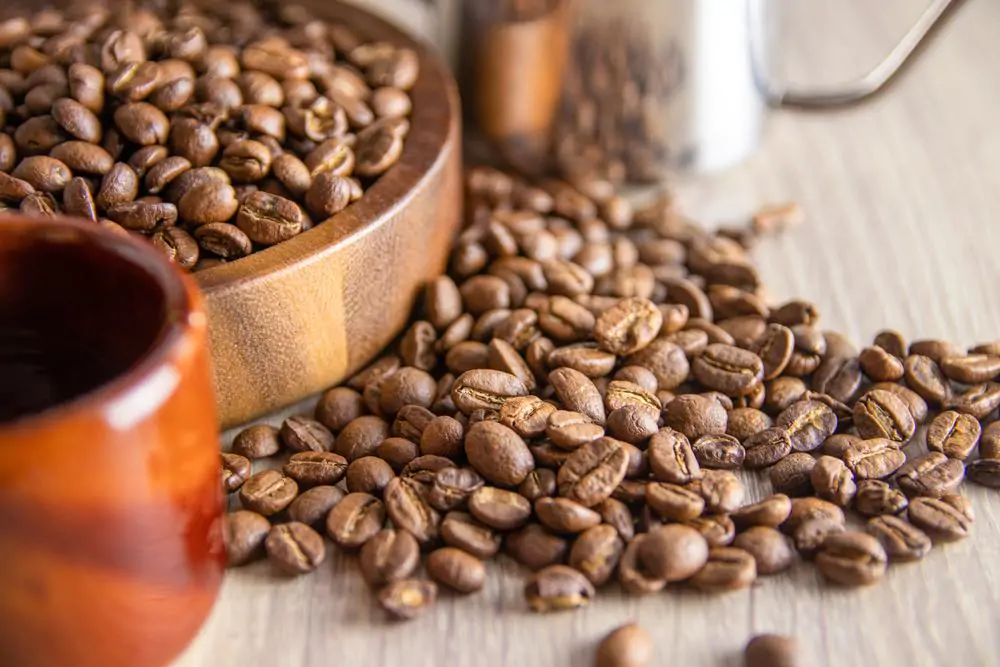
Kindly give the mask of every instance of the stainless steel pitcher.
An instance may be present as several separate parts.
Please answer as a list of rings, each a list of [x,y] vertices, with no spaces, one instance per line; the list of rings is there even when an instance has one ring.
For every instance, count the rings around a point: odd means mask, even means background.
[[[554,168],[570,179],[597,175],[615,181],[647,182],[659,180],[666,171],[713,171],[738,163],[752,153],[760,141],[769,107],[830,108],[853,104],[883,91],[963,0],[934,0],[891,52],[864,77],[835,88],[810,90],[784,89],[770,81],[768,50],[774,24],[767,0],[465,0],[460,79],[473,122],[513,166],[531,172]]]

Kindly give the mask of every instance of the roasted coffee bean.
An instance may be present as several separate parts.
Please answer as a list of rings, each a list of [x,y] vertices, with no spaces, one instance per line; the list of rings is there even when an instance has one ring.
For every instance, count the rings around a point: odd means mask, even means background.
[[[604,434],[604,430],[600,425],[596,424],[588,417],[578,412],[563,410],[554,410],[549,416],[545,432],[554,445],[564,449],[573,450],[601,438]]]
[[[880,390],[889,391],[904,400],[916,424],[922,424],[926,420],[928,413],[928,406],[926,401],[916,392],[900,384],[888,382],[882,382],[876,384],[871,387],[872,390]]]
[[[811,474],[816,461],[812,456],[804,452],[793,452],[780,460],[769,469],[769,475],[773,490],[791,496],[803,496],[812,492],[811,479]]]
[[[139,179],[137,173],[129,166],[120,162],[114,164],[110,170],[104,175],[96,199],[96,203],[100,208],[108,210],[115,206],[133,201],[137,196],[139,189]]]
[[[525,585],[524,592],[526,601],[533,611],[541,613],[574,609],[588,605],[596,595],[595,589],[582,573],[572,568],[561,565],[553,565],[536,572]]]
[[[754,343],[751,349],[760,358],[763,365],[764,373],[763,378],[770,381],[781,375],[791,358],[794,347],[794,336],[791,330],[782,324],[772,323],[767,326],[763,334]]]
[[[789,533],[794,533],[801,524],[809,520],[819,518],[829,519],[841,524],[845,524],[845,516],[843,510],[838,506],[830,502],[815,497],[792,498],[792,504],[788,519],[781,526],[782,530]]]
[[[824,455],[831,456],[842,460],[845,452],[849,447],[861,441],[860,437],[846,433],[837,433],[825,439],[820,449]]]
[[[130,231],[151,232],[161,227],[174,225],[178,217],[177,209],[173,204],[160,202],[155,203],[136,201],[111,206],[107,211],[108,217]]]
[[[12,177],[24,181],[37,190],[45,192],[60,192],[69,182],[73,176],[69,167],[63,162],[55,158],[44,156],[31,156],[23,158],[11,173]]]
[[[364,415],[353,420],[344,427],[336,441],[335,446],[336,452],[351,462],[360,457],[374,454],[377,448],[390,434],[390,427],[388,423],[379,417],[371,415]]]
[[[857,492],[854,499],[854,509],[860,514],[871,517],[889,514],[896,515],[905,510],[908,504],[908,499],[903,493],[880,480],[869,479],[859,481]]]
[[[384,488],[395,475],[389,464],[378,457],[372,456],[366,456],[358,459],[349,464],[345,477],[348,492],[362,492],[380,496]]]
[[[661,408],[661,403],[655,394],[633,383],[619,380],[612,380],[607,386],[605,393],[605,402],[608,412],[627,406],[650,408],[658,413]]]
[[[987,424],[982,430],[979,446],[979,452],[980,458],[989,459],[1000,459],[1000,420]]]
[[[191,269],[197,264],[201,254],[197,240],[184,230],[178,227],[165,227],[156,231],[150,239],[152,244],[159,249],[174,263],[184,268]]]
[[[469,496],[484,485],[484,479],[472,469],[466,468],[449,467],[436,472],[431,488],[428,494],[428,501],[432,507],[441,511],[448,511],[464,505],[467,501]]]
[[[530,523],[522,528],[506,535],[504,542],[505,553],[519,563],[533,571],[563,562],[569,549],[569,543],[565,538],[552,534],[540,525],[535,523]]]
[[[433,412],[419,405],[410,404],[404,406],[398,411],[391,427],[391,432],[394,436],[403,437],[419,443],[422,439],[423,433],[430,424],[436,417]],[[458,438],[458,450],[460,452],[462,432],[460,423],[456,423],[459,429]],[[439,452],[424,452],[428,454],[436,454]]]
[[[735,537],[733,545],[750,553],[755,560],[757,573],[764,575],[777,573],[788,569],[793,563],[795,559],[795,554],[787,537],[774,528],[765,526],[753,526]]]
[[[971,506],[963,497],[953,494],[947,494],[939,498],[918,497],[912,500],[908,509],[908,517],[911,523],[921,529],[937,542],[947,542],[960,540],[968,535],[974,518]]]
[[[462,550],[452,547],[444,547],[431,552],[428,556],[425,564],[428,575],[437,582],[461,594],[467,594],[480,590],[485,583],[486,573],[484,564],[476,557]]]
[[[386,511],[385,505],[377,498],[367,493],[349,493],[329,513],[326,523],[326,532],[333,542],[343,549],[358,549],[377,534],[381,529],[385,519]]]
[[[818,497],[831,502],[841,507],[845,507],[849,505],[857,490],[853,474],[842,460],[829,456],[820,456],[810,474],[811,484]]]
[[[294,522],[279,524],[272,527],[265,540],[265,548],[270,562],[284,574],[293,575],[305,574],[314,570],[325,560],[326,550],[322,538],[314,529],[303,523]]]
[[[235,436],[232,446],[233,452],[252,460],[273,456],[281,450],[282,445],[279,439],[279,432],[277,428],[266,424],[259,424],[246,428]]]
[[[570,551],[568,561],[569,565],[580,572],[595,586],[600,586],[608,581],[617,567],[625,547],[624,542],[613,526],[602,524],[587,529],[576,539]]]
[[[946,358],[950,358],[964,356],[965,352],[961,347],[946,341],[937,339],[923,339],[921,340],[915,340],[910,343],[909,350],[909,355],[920,355],[925,356],[940,364]]]
[[[488,409],[499,410],[507,398],[527,395],[528,391],[521,380],[511,374],[483,368],[479,368],[462,373],[456,380],[452,390],[452,397],[456,405],[466,416],[477,409]]]
[[[644,444],[658,429],[659,411],[648,406],[632,404],[613,410],[607,415],[607,430],[610,435],[620,440],[636,445]]]
[[[731,517],[737,528],[744,529],[753,526],[779,527],[788,517],[791,510],[791,500],[787,495],[779,493],[770,496],[756,503],[744,506],[732,513]]]
[[[792,638],[774,634],[764,634],[753,637],[748,643],[744,651],[744,659],[745,667],[801,667],[805,664],[801,660],[799,649],[796,641]]]
[[[861,397],[855,405],[853,412],[854,424],[863,439],[883,438],[902,443],[908,441],[915,431],[915,424],[906,404],[897,396],[889,392],[881,390],[871,390]]]
[[[742,589],[751,586],[756,579],[757,573],[754,557],[743,549],[723,546],[710,549],[707,560],[702,568],[690,579],[690,583],[697,589],[707,592],[722,592]]]
[[[666,580],[654,576],[647,570],[640,557],[640,550],[648,538],[648,534],[639,534],[626,546],[619,563],[619,579],[624,589],[632,595],[645,595],[658,592],[666,586]]]
[[[742,443],[756,434],[773,426],[773,420],[765,413],[758,409],[749,407],[731,409],[728,415],[726,433]]]
[[[450,349],[445,357],[445,363],[449,371],[460,375],[487,367],[489,363],[489,347],[483,343],[472,341],[464,341],[456,344]]]
[[[826,356],[812,378],[812,386],[815,391],[826,394],[838,401],[846,403],[852,400],[859,390],[863,379],[858,358],[841,356]]]
[[[315,419],[331,431],[337,432],[346,427],[350,422],[363,414],[365,409],[363,399],[360,393],[348,387],[336,387],[326,391],[320,398],[315,409]]]
[[[384,489],[383,494],[386,512],[396,527],[410,532],[421,545],[428,545],[437,538],[440,521],[440,516],[429,504],[426,491],[422,484],[412,477],[407,477],[404,470],[404,475],[392,478]]]
[[[814,400],[803,400],[795,403],[778,415],[774,426],[784,429],[788,434],[792,449],[798,452],[806,452],[815,450],[822,444],[824,440],[835,432],[838,424],[838,419],[832,410],[824,404]]]
[[[362,576],[369,586],[376,587],[401,581],[410,576],[419,564],[420,552],[418,542],[406,530],[383,529],[364,544],[359,555],[359,563]]]
[[[437,359],[434,349],[436,341],[436,333],[432,324],[426,321],[417,321],[412,324],[406,332],[400,344],[400,354],[405,365],[416,367],[422,370],[432,371],[437,363]]]
[[[515,486],[523,482],[527,475],[534,467],[534,460],[528,447],[516,432],[498,422],[484,421],[471,426],[465,437],[465,452],[472,466],[490,482],[504,486]]]
[[[857,586],[873,584],[884,576],[886,570],[888,557],[884,549],[876,538],[868,534],[856,532],[829,533],[824,539],[816,558],[817,568],[824,577],[833,582],[845,586]]]
[[[796,377],[783,376],[767,382],[766,389],[765,409],[772,413],[779,413],[804,398],[807,391],[804,381]]]
[[[499,530],[511,530],[521,526],[527,521],[532,512],[532,505],[525,498],[513,492],[489,486],[484,486],[473,493],[469,498],[469,510],[474,517],[483,523]]]
[[[742,467],[746,453],[739,441],[728,435],[706,435],[699,438],[691,445],[700,466],[704,468],[735,469]]]
[[[437,586],[434,582],[414,579],[405,579],[388,585],[379,592],[378,599],[381,606],[391,617],[402,620],[408,620],[414,618],[435,604],[437,593]]]
[[[493,557],[499,550],[501,542],[501,536],[495,533],[488,527],[475,520],[471,515],[459,512],[449,512],[443,519],[440,529],[441,538],[446,544],[463,550],[479,558],[486,559]]]
[[[594,336],[602,350],[621,355],[630,355],[642,349],[655,339],[662,325],[662,315],[653,303],[647,299],[636,297],[623,299],[598,317],[594,327]]]
[[[599,644],[596,653],[596,667],[645,667],[651,663],[653,655],[653,641],[648,632],[640,626],[634,623],[630,623],[621,626],[606,636]]]
[[[463,452],[464,429],[459,421],[449,416],[444,415],[435,417],[428,422],[419,435],[420,453],[426,455],[444,456],[453,458],[459,456]]]
[[[282,197],[259,191],[248,196],[239,207],[237,215],[237,225],[253,242],[265,245],[272,245],[289,239],[300,233],[303,227],[303,215],[301,209],[293,202]]]
[[[763,380],[764,374],[762,361],[756,354],[730,345],[710,344],[700,356],[692,363],[691,368],[695,378],[708,388],[733,396],[744,396],[752,393]]]
[[[405,407],[411,405],[427,408],[433,403],[437,389],[436,382],[430,374],[420,369],[406,366],[389,376],[382,379],[377,385],[379,401],[378,405],[380,412],[388,417],[393,417]]]
[[[735,525],[728,514],[715,513],[717,514],[708,514],[685,522],[687,526],[694,528],[704,537],[710,548],[730,545],[736,534]]]
[[[662,518],[669,521],[683,522],[696,518],[701,515],[705,507],[705,501],[699,493],[678,485],[659,482],[651,482],[647,485],[646,498],[647,504]]]
[[[918,354],[912,354],[904,360],[904,373],[907,386],[933,405],[940,405],[951,397],[951,386],[936,362],[929,357]]]
[[[966,468],[966,477],[973,482],[979,485],[994,488],[1000,488],[1000,460],[989,458],[981,458],[973,462]]]
[[[878,539],[891,562],[908,562],[922,559],[931,550],[932,544],[931,539],[921,530],[908,522],[895,516],[885,515],[870,519],[867,524],[867,531]]]
[[[725,407],[717,401],[705,395],[687,394],[675,398],[664,406],[663,417],[664,425],[681,433],[691,440],[695,440],[703,435],[720,435],[725,433],[728,422],[728,416]]]
[[[345,458],[335,453],[323,451],[302,451],[291,456],[284,467],[284,473],[303,486],[333,485],[340,481],[346,473],[348,463]],[[288,441],[283,439],[286,445]]]
[[[582,413],[601,426],[605,423],[606,415],[602,396],[592,381],[580,372],[569,368],[558,368],[549,374],[548,378],[558,398],[566,409]]]
[[[905,461],[905,454],[899,447],[899,443],[888,439],[868,439],[850,446],[844,453],[844,461],[857,479],[882,479],[890,475],[902,466]]]
[[[300,415],[287,418],[283,423],[279,435],[284,446],[292,452],[327,452],[331,450],[334,443],[334,435],[319,422]]]
[[[875,345],[863,349],[858,358],[861,368],[868,377],[877,382],[896,382],[902,379],[904,374],[904,368],[902,360],[880,346]]]
[[[518,493],[530,501],[533,502],[541,498],[555,496],[557,491],[556,475],[552,470],[544,468],[535,468],[526,478],[518,488]]]
[[[512,429],[520,436],[526,438],[536,437],[545,433],[549,418],[556,410],[555,406],[542,400],[536,396],[513,397],[505,401],[500,410],[500,423]]]
[[[671,390],[684,382],[688,375],[690,367],[687,357],[682,349],[677,345],[665,339],[657,339],[641,350],[626,358],[625,364],[645,367],[652,372],[656,378],[659,389]]]
[[[604,437],[576,449],[566,460],[557,475],[558,490],[560,495],[576,501],[586,507],[592,507],[610,496],[613,491],[624,478],[629,461],[624,444],[612,438]]]
[[[222,466],[222,479],[223,489],[228,493],[232,493],[240,489],[250,476],[251,472],[251,464],[249,459],[236,453],[227,453],[223,452],[221,456]]]
[[[745,450],[744,464],[747,468],[756,469],[767,467],[780,461],[790,453],[792,448],[791,440],[786,429],[774,427],[765,429],[756,433],[745,440],[743,445]]]
[[[264,551],[264,542],[272,527],[266,518],[258,513],[246,510],[239,510],[226,514],[223,526],[223,533],[228,567],[236,567],[246,564],[263,555]]]
[[[323,527],[330,511],[344,498],[345,494],[339,487],[325,485],[311,488],[301,493],[287,508],[289,518],[293,521],[298,521],[318,529]]]
[[[962,462],[956,459],[951,459],[939,452],[931,452],[918,458],[909,461],[899,469],[895,479],[900,488],[910,497],[919,496],[939,497],[954,492],[964,479],[965,475],[965,467]]]
[[[566,498],[557,498],[543,497],[534,502],[534,512],[540,522],[547,528],[556,533],[566,533],[570,534],[579,533],[599,524],[601,520],[600,515],[595,511]]]
[[[826,537],[831,534],[845,532],[844,522],[824,517],[818,517],[803,521],[793,532],[793,537],[796,549],[803,559],[812,560],[816,555]]]
[[[664,482],[683,485],[698,479],[703,475],[689,440],[681,433],[669,428],[665,428],[652,436],[649,442],[648,450],[650,467],[655,479]]]
[[[943,453],[949,457],[962,461],[966,459],[979,442],[982,431],[979,421],[972,416],[949,410],[941,413],[933,419],[928,428],[926,436],[927,445],[930,450]]]
[[[271,516],[286,508],[298,494],[298,486],[293,479],[276,470],[266,470],[255,474],[246,481],[240,489],[240,499],[244,507],[265,516]]]
[[[744,486],[737,476],[727,470],[703,470],[700,478],[688,484],[687,488],[701,495],[704,500],[707,512],[720,513],[729,513],[741,507],[744,495]]]
[[[590,378],[600,378],[611,373],[616,363],[616,355],[597,349],[592,343],[581,343],[554,349],[549,355],[547,361],[549,368],[556,368],[564,367],[573,369]]]

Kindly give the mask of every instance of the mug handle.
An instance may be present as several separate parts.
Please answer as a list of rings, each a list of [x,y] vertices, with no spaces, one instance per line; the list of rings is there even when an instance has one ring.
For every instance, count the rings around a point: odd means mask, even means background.
[[[774,107],[820,110],[850,106],[869,99],[883,91],[916,59],[916,55],[929,44],[930,40],[962,4],[963,0],[933,0],[911,28],[881,62],[866,74],[852,81],[838,86],[810,89],[781,88],[768,81],[757,64],[761,61],[758,50],[762,42],[761,12],[751,12],[751,22],[757,24],[751,33],[753,39],[752,52],[759,87],[767,103]]]

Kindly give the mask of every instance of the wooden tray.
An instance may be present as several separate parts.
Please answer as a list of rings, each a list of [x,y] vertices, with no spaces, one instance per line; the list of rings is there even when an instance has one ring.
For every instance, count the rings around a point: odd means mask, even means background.
[[[321,391],[359,369],[398,334],[406,322],[421,284],[444,270],[449,245],[461,218],[461,173],[459,104],[455,82],[441,58],[387,23],[359,9],[335,2],[306,2],[320,17],[341,20],[368,38],[390,41],[419,51],[422,72],[411,93],[413,104],[410,131],[401,160],[375,183],[356,204],[304,234],[240,260],[195,274],[206,298],[213,365],[219,411],[224,428],[240,424]]]

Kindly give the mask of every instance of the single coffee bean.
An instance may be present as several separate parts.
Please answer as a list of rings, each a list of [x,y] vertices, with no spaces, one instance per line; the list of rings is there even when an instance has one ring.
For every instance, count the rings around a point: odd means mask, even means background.
[[[419,443],[422,439],[424,431],[436,417],[433,412],[422,406],[410,404],[404,406],[398,411],[391,427],[391,432],[394,436],[407,438]],[[460,451],[461,431],[458,435],[459,447],[457,451]],[[438,454],[438,452],[425,452],[429,454]],[[457,426],[461,429],[461,424],[456,422]]]
[[[240,510],[226,514],[223,526],[223,531],[228,567],[237,567],[248,563],[264,554],[264,542],[271,528],[270,524],[266,518],[255,512],[244,510]]]
[[[386,512],[396,527],[410,532],[421,545],[431,544],[437,538],[440,521],[440,515],[429,505],[423,485],[414,478],[403,476],[392,478],[384,489],[383,494]]]
[[[106,174],[116,162],[105,149],[97,145],[82,141],[66,141],[54,147],[49,154],[51,158],[59,160],[71,170],[76,173],[100,175]]]
[[[609,580],[617,567],[625,547],[624,542],[614,527],[606,524],[600,524],[587,529],[575,540],[569,554],[568,564],[578,570],[595,586],[601,586]]]
[[[787,537],[774,528],[765,526],[753,526],[735,537],[733,545],[750,553],[755,561],[757,573],[763,575],[778,573],[790,568],[795,559],[795,553]]]
[[[778,323],[772,323],[767,325],[766,329],[750,348],[760,358],[763,365],[764,372],[763,379],[772,380],[780,376],[790,361],[794,347],[794,335],[788,327]]]
[[[947,341],[936,339],[923,339],[910,342],[909,351],[909,355],[922,355],[927,357],[940,364],[946,358],[960,357],[965,355],[965,350],[958,346]]]
[[[596,667],[645,667],[651,663],[653,655],[653,640],[645,629],[634,623],[630,623],[621,626],[606,636],[598,646],[596,654]]]
[[[543,497],[534,502],[535,515],[544,526],[555,533],[562,533],[575,534],[597,525],[601,522],[601,516],[595,511],[566,498],[557,498]]]
[[[636,365],[632,365],[623,367],[616,372],[613,378],[615,380],[630,382],[639,386],[648,392],[655,393],[658,389],[658,381],[652,371],[645,367]]]
[[[821,518],[833,520],[841,524],[845,524],[845,516],[842,508],[830,502],[815,497],[792,498],[792,504],[788,519],[781,526],[783,531],[794,534],[798,527],[803,523],[812,519]]]
[[[881,390],[870,390],[856,402],[853,412],[854,424],[860,436],[865,439],[884,438],[899,442],[907,442],[915,430],[915,423],[905,403],[897,396],[889,392]]]
[[[357,158],[354,173],[362,177],[374,177],[382,174],[399,161],[403,148],[403,137],[395,132],[388,126],[373,125],[370,132],[359,132],[356,152]],[[366,111],[367,115],[371,113],[370,109]]]
[[[736,533],[735,526],[728,514],[718,513],[714,514],[707,514],[684,523],[686,525],[695,529],[704,537],[710,547],[729,546],[735,537]]]
[[[859,363],[864,373],[875,382],[896,382],[902,379],[904,374],[904,366],[902,360],[882,347],[875,345],[863,349],[858,358]]]
[[[908,509],[908,517],[911,523],[925,531],[935,542],[947,542],[960,540],[968,535],[974,518],[971,506],[966,499],[955,494],[947,494],[939,498],[919,497],[912,500]]]
[[[715,513],[729,513],[741,507],[744,495],[744,488],[737,475],[725,470],[703,470],[700,478],[688,484],[687,488],[701,495],[705,502],[707,511]]]
[[[250,476],[251,472],[251,464],[249,459],[236,453],[227,453],[225,452],[221,454],[222,470],[222,479],[223,489],[228,493],[232,493],[240,489]]]
[[[1000,384],[991,382],[971,386],[963,392],[944,401],[942,407],[949,410],[954,410],[981,420],[986,418],[1000,406]]]
[[[336,387],[326,391],[320,398],[315,409],[315,419],[331,431],[337,432],[346,427],[350,422],[363,414],[365,410],[363,399],[360,393],[348,387]]]
[[[485,421],[472,425],[465,436],[465,452],[472,466],[490,482],[503,486],[515,486],[523,482],[527,475],[534,467],[534,460],[528,447],[516,432],[498,422]]]
[[[378,457],[372,456],[367,456],[357,459],[348,465],[346,476],[346,485],[349,492],[359,492],[368,493],[380,497],[384,488],[395,475],[389,464]]]
[[[703,568],[690,579],[691,584],[700,590],[707,592],[722,592],[736,590],[748,587],[756,580],[757,572],[754,557],[742,548],[724,547],[713,547],[709,552],[708,560]]]
[[[437,582],[461,594],[467,594],[475,592],[481,589],[485,583],[486,573],[484,564],[476,557],[462,550],[452,547],[443,547],[432,552],[428,555],[425,565],[429,576]]]
[[[499,410],[507,398],[527,395],[528,391],[521,380],[511,374],[483,368],[463,372],[456,380],[451,394],[456,406],[466,415],[477,409],[486,409]]]
[[[663,413],[664,425],[681,433],[691,440],[695,440],[703,435],[724,434],[728,423],[726,408],[718,402],[706,396],[694,394],[678,396],[666,404]]]
[[[606,416],[603,399],[599,391],[592,381],[580,372],[570,368],[562,367],[550,372],[548,378],[558,398],[563,405],[564,409],[579,412],[587,416],[594,422],[603,426],[605,422]]]
[[[494,487],[484,486],[473,493],[469,498],[469,510],[474,517],[483,523],[499,530],[511,530],[524,524],[530,516],[532,511],[532,506],[525,498],[513,492]]]
[[[604,435],[604,428],[594,422],[587,416],[580,413],[566,410],[554,410],[549,416],[545,432],[554,445],[567,450],[574,450],[598,439]]]
[[[543,613],[575,609],[588,605],[596,595],[594,587],[578,570],[562,565],[552,565],[535,573],[525,585],[524,592],[525,598],[532,611]]]
[[[381,590],[378,595],[379,602],[382,607],[391,617],[402,620],[411,620],[435,604],[437,593],[437,585],[431,581],[412,579],[405,579],[390,584]]]
[[[692,445],[692,449],[701,467],[705,468],[728,469],[737,469],[742,467],[746,453],[744,448],[737,439],[727,435],[706,435],[697,439]]]
[[[884,576],[886,570],[888,557],[884,549],[876,538],[865,533],[855,532],[829,533],[824,539],[816,558],[817,568],[826,579],[844,586],[859,586],[873,584]]]
[[[278,453],[281,449],[278,428],[265,424],[259,424],[246,428],[235,436],[232,446],[234,453],[241,455],[251,460],[255,460],[272,456]]]
[[[304,215],[298,205],[288,199],[259,191],[253,193],[240,205],[237,215],[237,225],[253,242],[265,245],[272,245],[292,238],[302,231]]]
[[[382,529],[365,543],[359,554],[359,563],[362,576],[367,584],[372,587],[377,587],[395,583],[404,580],[411,575],[419,564],[420,552],[418,543],[407,531],[391,529]]]
[[[826,537],[833,533],[843,533],[846,529],[842,521],[823,517],[804,520],[793,532],[793,538],[796,549],[802,558],[808,560],[814,559]]]
[[[868,479],[859,481],[857,492],[854,499],[854,509],[861,515],[871,517],[889,514],[894,515],[899,514],[906,509],[909,501],[903,493],[881,480]]]
[[[360,457],[374,454],[377,448],[390,435],[390,427],[388,423],[379,417],[371,415],[364,415],[353,420],[344,427],[336,441],[335,451],[349,461],[353,461]]]
[[[198,264],[201,253],[196,239],[183,229],[176,227],[167,227],[157,230],[150,238],[151,243],[158,248],[174,263],[184,268],[191,269]]]
[[[838,419],[832,410],[824,404],[814,400],[803,400],[795,403],[778,415],[775,424],[777,428],[782,428],[788,433],[792,449],[798,452],[812,451],[818,448],[824,440],[835,432],[838,424]]]
[[[265,470],[255,474],[246,481],[240,489],[240,499],[244,507],[265,516],[271,516],[285,509],[294,499],[298,493],[298,486],[295,480],[276,470]]]
[[[292,455],[283,468],[283,472],[302,486],[333,485],[340,481],[346,473],[347,467],[347,460],[335,453],[322,451],[303,451]]]
[[[927,445],[930,450],[943,453],[947,456],[961,461],[965,460],[976,446],[980,439],[982,429],[979,421],[970,415],[962,414],[952,410],[948,410],[941,413],[933,419],[928,428],[926,436]]]
[[[63,162],[55,158],[44,156],[32,156],[23,158],[10,175],[16,179],[20,179],[29,184],[36,189],[45,192],[60,192],[69,182],[73,176],[69,167]]]
[[[523,438],[537,437],[545,433],[549,418],[556,410],[555,406],[535,396],[512,397],[505,401],[500,410],[500,423],[512,429]]]
[[[858,358],[853,356],[832,356],[828,354],[818,368],[812,379],[812,387],[817,392],[827,394],[837,401],[846,403],[852,400],[859,390],[863,378]]]
[[[895,394],[905,402],[916,424],[921,424],[925,422],[928,415],[928,407],[927,403],[919,394],[905,386],[892,382],[880,382],[871,387],[872,390],[881,390],[888,391]]]
[[[746,439],[743,446],[745,450],[744,464],[747,468],[756,469],[767,467],[775,464],[784,458],[791,452],[792,446],[788,431],[783,428],[774,427],[762,430]]]
[[[791,510],[791,500],[786,494],[776,493],[752,505],[747,505],[733,512],[731,517],[737,528],[742,530],[752,526],[758,526],[777,527],[787,520]]]
[[[901,467],[905,461],[905,454],[899,447],[899,443],[895,441],[886,439],[867,439],[851,446],[844,452],[844,461],[857,479],[882,479],[890,475]]]
[[[501,542],[501,536],[488,527],[475,520],[471,515],[459,512],[449,512],[443,519],[440,529],[441,538],[447,545],[461,549],[479,558],[484,559],[492,558],[499,550]]]
[[[607,431],[611,436],[634,445],[642,445],[659,430],[659,410],[644,405],[632,404],[611,411],[607,417]]]
[[[610,496],[613,491],[624,478],[629,461],[624,444],[612,438],[605,437],[580,447],[571,454],[559,470],[557,476],[559,495],[576,501],[586,507],[592,507]]]
[[[744,651],[744,661],[745,667],[803,667],[797,642],[792,638],[774,634],[763,634],[754,637],[748,643]]]
[[[551,497],[556,495],[557,490],[556,475],[554,471],[544,468],[535,468],[526,478],[518,488],[518,493],[527,499],[532,502],[544,497]]]
[[[810,474],[811,484],[818,497],[831,502],[841,507],[847,507],[857,492],[857,488],[853,474],[842,460],[829,456],[820,456]]]
[[[456,467],[456,464],[450,459],[443,457],[431,455],[422,455],[407,463],[401,471],[401,476],[411,478],[415,481],[428,487],[432,485],[438,472],[448,468]]]
[[[900,468],[895,479],[900,488],[910,497],[919,496],[940,497],[946,494],[953,493],[965,478],[965,465],[959,460],[949,458],[942,453],[932,451],[918,458],[912,459]]]
[[[324,485],[308,489],[300,494],[288,507],[288,515],[291,520],[300,522],[311,526],[320,530],[324,526],[329,512],[344,498],[345,494],[339,487]]]
[[[1000,459],[981,458],[973,462],[966,468],[966,477],[973,482],[979,485],[994,488],[1000,488]]]
[[[393,417],[405,407],[411,405],[429,408],[434,400],[437,389],[436,382],[430,374],[420,369],[406,366],[391,375],[382,379],[378,384],[379,410],[388,417]]]
[[[632,541],[628,543],[619,562],[619,579],[624,589],[632,595],[646,595],[658,592],[666,586],[666,580],[654,576],[646,568],[639,556],[640,550],[648,538],[648,534],[638,534]]]
[[[861,441],[859,437],[851,434],[843,433],[838,433],[827,438],[823,443],[821,447],[821,452],[825,455],[843,460],[844,452],[851,446]]]
[[[655,339],[662,325],[662,315],[658,308],[648,299],[633,297],[620,300],[616,305],[603,313],[597,318],[594,329],[594,336],[602,350],[619,355],[630,355],[642,349]]]
[[[669,581],[681,581],[694,575],[704,566],[708,558],[709,547],[701,533],[691,527],[678,524],[668,524],[651,530],[641,547],[639,554],[642,564],[654,577]]]
[[[650,467],[655,479],[664,482],[682,485],[687,484],[698,479],[702,476],[702,471],[692,448],[687,438],[681,433],[670,428],[664,428],[650,438],[648,450]]]
[[[265,546],[269,561],[284,574],[293,575],[305,574],[314,570],[324,561],[326,553],[322,537],[308,525],[298,522],[291,522],[273,526],[267,536]]]
[[[504,551],[509,556],[532,571],[537,571],[554,564],[558,564],[564,561],[569,550],[569,544],[567,539],[553,534],[539,524],[529,523],[523,527],[506,535],[504,539]]]
[[[769,477],[774,491],[792,496],[800,496],[807,495],[812,492],[811,479],[811,474],[816,461],[812,456],[804,452],[793,452],[774,464],[769,470]]]
[[[773,426],[773,421],[770,416],[758,409],[749,407],[731,409],[728,415],[726,433],[742,443],[756,434]]]
[[[431,323],[422,320],[413,323],[404,335],[403,339],[400,344],[400,353],[404,364],[426,370],[433,370],[437,363],[437,357],[434,351],[436,340],[436,333]]]
[[[691,520],[701,515],[705,507],[705,501],[699,493],[678,485],[659,482],[649,482],[646,493],[646,503],[664,520],[681,522]]]
[[[326,521],[326,533],[336,545],[343,549],[351,550],[360,548],[381,530],[385,519],[386,509],[382,501],[372,495],[364,493],[349,493],[330,511]]]
[[[772,413],[779,413],[798,401],[804,399],[807,389],[804,381],[796,377],[782,376],[766,383],[765,409]]]
[[[889,515],[871,518],[867,524],[867,531],[878,539],[892,562],[908,562],[922,559],[931,550],[932,544],[931,540],[923,531],[906,521],[898,517]]]
[[[763,380],[764,373],[762,361],[756,354],[731,345],[711,344],[705,350],[692,364],[691,369],[696,379],[708,388],[733,396],[744,396],[752,393]]]
[[[607,386],[605,393],[605,402],[608,412],[628,406],[649,408],[659,413],[661,404],[655,393],[648,391],[633,383],[619,380],[612,380]]]
[[[536,385],[536,380],[530,368],[525,360],[512,345],[501,339],[495,338],[488,344],[487,360],[490,367],[494,369],[509,373],[520,379],[529,391],[534,390]]]
[[[653,373],[657,381],[659,389],[670,390],[680,385],[688,377],[690,365],[683,349],[677,345],[665,339],[657,339],[641,350],[627,357],[624,363],[646,368]]]
[[[604,523],[613,527],[621,538],[627,543],[631,542],[635,535],[635,531],[633,518],[628,506],[623,502],[614,498],[608,498],[594,508],[601,514]]]
[[[171,203],[135,201],[116,205],[107,210],[108,217],[130,231],[145,232],[151,232],[161,227],[171,226],[176,223],[178,216],[176,207]]]
[[[327,452],[331,450],[335,439],[328,429],[319,422],[300,415],[296,415],[284,420],[279,435],[283,445],[292,452]]]
[[[440,511],[449,511],[465,505],[468,499],[473,493],[484,485],[484,479],[473,470],[468,468],[448,467],[435,472],[433,483],[428,494],[428,501],[432,507]]]
[[[940,405],[951,396],[951,388],[947,378],[943,374],[937,363],[930,357],[918,354],[912,354],[904,360],[904,374],[907,386],[933,405]]]

